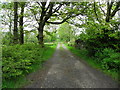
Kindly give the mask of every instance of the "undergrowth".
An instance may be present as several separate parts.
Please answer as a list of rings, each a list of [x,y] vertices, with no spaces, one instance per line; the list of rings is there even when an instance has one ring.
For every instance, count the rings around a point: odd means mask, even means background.
[[[44,62],[49,59],[52,55],[55,49],[56,45],[57,44],[45,44],[45,47],[43,48],[42,49],[39,45],[30,43],[29,44],[19,45],[9,46],[5,46],[5,44],[2,48],[3,52],[2,50],[2,73],[3,71],[2,78],[3,81],[2,88],[17,88],[21,87],[21,85],[26,83],[26,81],[24,77],[28,74],[32,72],[35,72],[36,70],[41,68],[43,63]]]

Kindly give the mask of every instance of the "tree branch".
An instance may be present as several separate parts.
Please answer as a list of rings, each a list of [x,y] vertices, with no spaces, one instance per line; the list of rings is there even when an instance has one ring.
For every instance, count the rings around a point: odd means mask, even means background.
[[[50,6],[49,11],[46,16],[44,20],[44,23],[49,19],[52,14],[53,4],[54,3],[50,3]]]
[[[32,26],[38,29],[38,27],[34,25]]]
[[[46,13],[48,9],[49,9],[50,5],[51,4],[49,4],[45,11]]]
[[[44,18],[46,13],[45,8],[46,2],[41,2],[42,6],[42,8],[41,6],[42,10],[40,18],[40,21],[43,25],[43,22],[42,22]]]
[[[97,14],[96,9],[96,5],[94,1],[94,11],[97,21],[100,22],[100,21]]]
[[[36,2],[41,8],[42,6],[39,2]]]
[[[60,22],[54,22],[46,21],[47,23],[54,24],[61,24],[65,22],[67,20],[71,18],[75,17],[79,15],[85,15],[83,13],[85,10],[86,9],[90,6],[89,5],[92,5],[90,3],[88,6],[84,8],[81,12],[81,13],[76,14],[74,15],[70,15],[68,16]],[[68,12],[68,14],[69,14],[69,13]]]
[[[109,3],[108,1],[107,3],[107,11],[106,18],[106,22],[110,22],[109,21],[111,17],[109,16],[111,16],[111,12],[112,6],[114,2]]]
[[[64,4],[61,4],[55,9],[54,10],[52,13],[54,13],[59,10],[62,6]]]
[[[34,12],[29,6],[28,8],[30,9],[34,16],[35,20],[39,23],[35,13]]]
[[[106,15],[105,11],[100,7],[100,8],[104,15]]]
[[[47,21],[47,23],[54,24],[61,24],[65,22],[67,20],[73,17],[75,17],[83,13],[78,13],[80,14],[77,14],[73,16],[69,16],[65,18],[65,19],[60,22],[51,22]]]
[[[115,15],[118,10],[120,10],[120,1],[118,2],[117,3],[117,4],[115,8],[111,14],[111,18]]]

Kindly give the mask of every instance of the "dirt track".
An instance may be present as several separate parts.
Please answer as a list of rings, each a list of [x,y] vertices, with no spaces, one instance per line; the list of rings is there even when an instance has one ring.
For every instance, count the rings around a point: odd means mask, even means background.
[[[30,84],[24,87],[27,88],[117,88],[118,86],[118,84],[109,77],[105,75],[101,72],[97,70],[92,68],[82,60],[75,56],[62,44],[61,45],[64,48],[60,50],[60,44],[58,44],[56,51],[52,58],[45,63],[43,69],[31,74],[26,78],[31,81],[31,84]]]

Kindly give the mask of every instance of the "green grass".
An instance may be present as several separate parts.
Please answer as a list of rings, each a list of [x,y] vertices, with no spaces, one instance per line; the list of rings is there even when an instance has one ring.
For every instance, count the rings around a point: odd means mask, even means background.
[[[7,69],[6,71],[6,68],[3,72],[3,75],[2,88],[19,88],[28,83],[30,82],[28,81],[26,81],[25,78],[29,73],[36,72],[37,70],[42,68],[42,64],[50,58],[53,54],[55,50],[56,46],[56,44],[45,44],[45,47],[44,48],[40,48],[40,46],[35,44],[26,44],[22,45],[8,46],[3,46],[3,66],[7,68],[11,68],[11,66],[14,66],[13,70],[16,70],[17,72],[18,69],[15,68],[22,68],[24,67],[19,66],[19,62],[20,64],[22,60],[28,60],[30,61],[25,63],[32,63],[26,67],[32,68],[30,69],[29,69],[23,68],[25,69],[28,71],[26,72],[25,72],[19,75],[14,72],[10,72],[11,70],[12,69]],[[8,76],[11,74],[12,74],[14,73],[16,74],[12,77]],[[10,57],[13,59],[9,60],[9,58]],[[12,65],[11,65],[7,63],[12,63]],[[18,65],[13,65],[16,64]],[[8,73],[5,72],[7,71]],[[22,71],[21,69],[20,70]]]
[[[120,80],[119,78],[118,80],[118,72],[111,70],[103,70],[101,64],[96,62],[95,58],[91,57],[88,57],[87,55],[87,51],[85,50],[81,50],[74,48],[76,47],[69,46],[66,44],[64,45],[74,54],[87,62],[90,66],[99,70],[103,72],[115,80],[119,83],[120,83],[119,79]]]

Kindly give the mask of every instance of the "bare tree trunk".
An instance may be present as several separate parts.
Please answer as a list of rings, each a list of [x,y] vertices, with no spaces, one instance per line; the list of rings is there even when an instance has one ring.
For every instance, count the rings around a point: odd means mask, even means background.
[[[14,44],[18,44],[18,29],[17,27],[18,23],[17,25],[18,19],[18,12],[17,14],[18,8],[18,2],[14,2],[14,28],[13,33],[14,37],[13,38],[13,42]]]
[[[38,37],[38,43],[42,46],[40,47],[44,47],[43,37],[44,39],[43,32],[44,26],[39,26],[38,30],[38,34],[37,39]]]
[[[23,25],[24,12],[25,3],[23,2],[21,3],[21,7],[20,20],[20,44],[24,44],[24,38]]]

